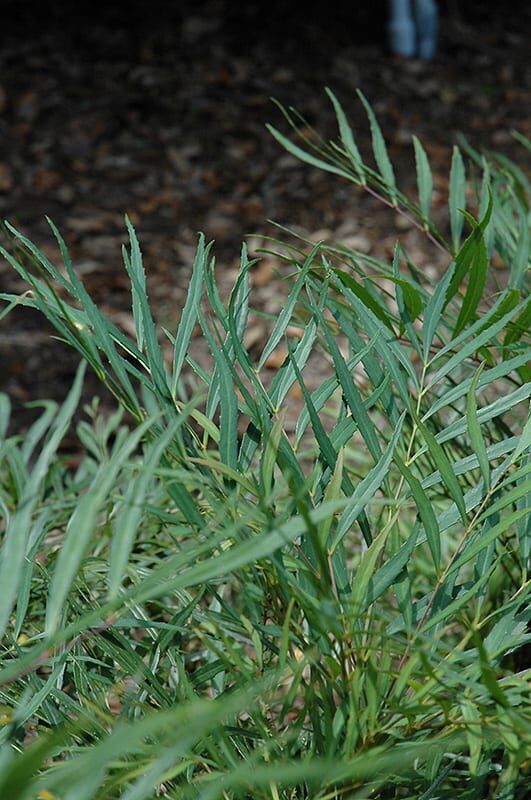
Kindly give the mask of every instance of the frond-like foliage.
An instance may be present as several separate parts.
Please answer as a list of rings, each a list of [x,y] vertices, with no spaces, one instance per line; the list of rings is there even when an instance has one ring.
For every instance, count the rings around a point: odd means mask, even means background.
[[[529,570],[531,555],[529,520],[531,427],[526,407],[529,396],[528,183],[515,165],[499,157],[480,156],[464,147],[480,171],[476,206],[465,207],[468,166],[457,147],[450,165],[448,232],[441,232],[431,218],[432,170],[423,144],[414,139],[419,201],[401,193],[377,118],[362,94],[372,135],[374,166],[365,163],[341,105],[330,91],[339,124],[339,142],[295,144],[273,128],[273,134],[293,155],[370,190],[417,223],[431,244],[447,252],[447,269],[434,286],[423,277],[399,244],[389,265],[339,246],[285,247],[283,257],[296,274],[261,354],[255,357],[243,343],[252,304],[249,277],[253,265],[243,247],[239,274],[227,302],[219,297],[210,245],[200,236],[185,306],[167,358],[150,308],[140,246],[130,221],[123,259],[131,284],[135,336],[130,338],[98,310],[69,259],[67,247],[52,223],[64,263],[59,267],[9,224],[12,246],[1,253],[29,286],[23,296],[2,295],[8,310],[17,304],[40,310],[113,394],[122,411],[104,420],[93,406],[77,431],[83,455],[74,469],[61,454],[61,443],[81,397],[83,366],[61,408],[50,402],[24,438],[7,435],[9,400],[0,397],[0,628],[3,633],[0,676],[0,798],[201,798],[484,797],[525,798],[531,741]],[[194,361],[190,343],[197,324],[212,353],[210,369]],[[490,296],[490,266],[494,251],[506,263],[506,284]],[[287,357],[271,379],[265,364],[280,345]],[[313,359],[327,365],[328,375],[316,388],[311,381]],[[285,113],[297,130],[297,115]]]

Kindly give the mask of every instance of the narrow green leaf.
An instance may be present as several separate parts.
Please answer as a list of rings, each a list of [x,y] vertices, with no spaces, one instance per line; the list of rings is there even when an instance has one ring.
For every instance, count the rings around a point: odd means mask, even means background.
[[[333,104],[338,124],[342,142],[362,185],[366,185],[366,178],[364,172],[363,161],[360,153],[355,141],[352,131],[340,104],[333,92],[328,87],[325,90]]]
[[[5,440],[9,423],[11,406],[10,400],[8,395],[4,393],[0,393],[0,444],[2,444]]]
[[[160,402],[166,407],[174,408],[167,372],[158,340],[155,326],[148,301],[145,282],[145,276],[140,248],[136,234],[130,220],[126,217],[126,224],[130,240],[131,256],[123,248],[124,263],[132,284],[138,317],[141,321],[142,327],[142,339],[145,343],[145,350],[151,376]]]
[[[266,503],[273,489],[274,481],[274,470],[278,454],[279,446],[283,431],[283,418],[282,416],[275,420],[270,432],[265,441],[265,445],[260,463],[260,474],[264,495],[264,500]]]
[[[520,366],[529,362],[529,355],[523,352],[522,355],[502,361],[491,369],[487,369],[481,374],[477,388],[480,389],[484,386],[487,386],[493,382],[508,375]],[[467,378],[437,400],[435,402],[421,418],[425,421],[442,409],[449,406],[461,397],[465,396],[469,389],[473,378]]]
[[[531,236],[529,223],[526,215],[522,215],[519,228],[516,252],[510,266],[510,275],[509,288],[520,290],[524,282],[529,265],[531,249],[531,243],[530,238]]]
[[[402,574],[417,543],[419,532],[419,526],[415,525],[408,539],[403,545],[398,552],[393,555],[389,560],[385,562],[371,578],[368,585],[365,608],[367,608],[377,600]]]
[[[480,594],[483,587],[490,580],[490,573],[486,572],[469,588],[460,592],[457,597],[443,606],[440,610],[437,610],[434,604],[431,614],[422,627],[422,632],[425,633],[435,627],[442,623],[446,623],[450,620],[455,618],[457,611],[467,605]]]
[[[449,188],[449,205],[451,233],[453,248],[456,253],[459,249],[464,222],[464,217],[460,210],[466,210],[465,183],[465,169],[461,153],[458,147],[454,146],[453,150]]]
[[[111,458],[100,466],[88,490],[82,496],[68,522],[62,547],[59,552],[50,584],[46,613],[46,627],[49,634],[54,633],[59,627],[64,609],[64,604],[77,574],[88,544],[97,524],[102,507],[115,483],[118,474],[125,461],[132,455],[142,438],[153,424],[153,420],[148,420],[131,433],[117,438]]]
[[[414,476],[412,472],[399,456],[395,454],[394,459],[395,463],[407,482],[410,488],[418,510],[426,535],[434,563],[436,568],[439,569],[441,558],[441,550],[440,533],[439,528],[432,504],[429,500],[420,481]]]
[[[468,321],[474,317],[485,288],[488,264],[488,259],[486,246],[482,236],[474,242],[474,249],[470,256],[470,262],[468,283],[467,288],[453,332],[453,336],[457,335],[465,328]]]
[[[5,224],[8,230],[18,239],[50,276],[66,289],[67,293],[76,296],[74,288],[67,279],[33,243],[6,220]],[[45,219],[50,223],[49,218]],[[2,254],[7,257],[5,253]]]
[[[482,424],[498,416],[515,407],[520,403],[526,400],[531,394],[531,382],[519,387],[519,388],[513,392],[503,395],[493,402],[481,408],[478,413],[478,421]],[[436,440],[441,444],[455,438],[464,433],[467,429],[467,420],[466,416],[462,416],[445,427],[436,434]]]
[[[455,256],[456,268],[447,292],[446,303],[448,303],[458,290],[464,278],[469,271],[474,256],[477,250],[477,242],[483,239],[486,228],[492,217],[493,207],[493,196],[490,188],[488,196],[489,200],[484,216],[477,221],[472,215],[467,212],[462,212],[472,227],[472,231],[463,244]]]
[[[433,179],[428,157],[421,143],[416,136],[413,136],[416,166],[418,191],[420,207],[425,220],[428,221],[430,217],[430,211],[433,188]]]
[[[311,155],[307,152],[293,143],[272,126],[268,124],[265,126],[272,135],[289,153],[305,163],[331,173],[335,174],[352,181],[353,177],[347,171]]]
[[[424,363],[428,363],[430,359],[430,351],[434,337],[440,323],[448,288],[453,276],[455,268],[455,262],[452,262],[446,273],[438,283],[427,305],[424,313],[423,332]]]
[[[389,330],[394,334],[395,332],[392,324],[391,317],[387,309],[383,304],[379,303],[367,289],[367,288],[358,282],[350,275],[342,270],[333,268],[332,271],[346,287],[348,287],[380,321],[384,323]]]
[[[513,322],[509,323],[507,332],[504,339],[504,348],[518,341],[524,336],[528,334],[531,327],[531,298],[527,298],[523,311]]]
[[[485,492],[490,488],[490,467],[488,459],[486,447],[481,431],[478,415],[476,397],[476,392],[478,383],[484,364],[481,364],[476,371],[468,392],[467,401],[467,419],[468,429],[473,449],[478,459],[484,484]]]
[[[386,543],[388,536],[388,532],[381,532],[374,540],[370,546],[363,554],[359,565],[355,573],[352,583],[352,590],[350,602],[353,614],[359,615],[366,604],[366,595],[372,578],[374,577],[377,560],[381,553]]]
[[[339,385],[338,377],[334,375],[322,383],[311,395],[314,406],[318,413],[330,398]],[[356,355],[349,359],[346,365],[350,373],[367,355],[374,346],[379,333],[377,333]],[[309,415],[306,407],[304,407],[299,416],[296,427],[296,442],[299,443],[309,423]],[[364,344],[360,339],[359,344]],[[382,377],[382,383],[386,380]],[[302,366],[298,368],[302,371]],[[293,355],[296,356],[297,350]]]
[[[290,361],[284,364],[275,374],[268,392],[273,407],[278,408],[285,398],[296,379],[294,371]],[[302,338],[293,351],[293,355],[299,369],[302,372],[312,351],[317,332],[317,327],[313,318],[306,327]]]
[[[452,498],[455,502],[461,516],[463,524],[467,524],[466,510],[462,491],[457,480],[450,462],[442,447],[434,436],[424,423],[413,413],[416,423],[426,443],[428,450],[431,455]]]
[[[488,528],[486,534],[478,539],[474,540],[469,546],[464,549],[462,553],[452,566],[451,571],[458,571],[467,563],[477,556],[483,550],[491,544],[491,542],[496,541],[500,535],[507,534],[511,526],[528,514],[528,509],[524,508],[513,512],[507,516],[502,518],[498,524],[491,528]]]
[[[337,453],[332,444],[318,415],[310,394],[305,384],[300,371],[295,361],[291,348],[288,355],[302,392],[304,401],[319,448],[322,457],[325,463],[333,470],[335,467],[337,457]]]
[[[172,398],[176,398],[177,385],[186,356],[192,334],[197,318],[197,311],[200,306],[203,287],[203,281],[205,262],[208,258],[209,248],[205,247],[204,235],[200,234],[186,299],[175,338],[173,355],[172,378]]]
[[[526,481],[522,480],[516,486],[509,490],[504,491],[500,498],[488,506],[487,508],[477,519],[478,523],[490,517],[510,505],[514,503],[518,504],[518,501],[530,496],[531,490],[531,478]]]
[[[518,437],[509,437],[509,438],[491,445],[487,449],[487,453],[489,460],[493,460],[505,455],[513,450],[518,441]],[[453,462],[453,469],[455,476],[465,474],[479,467],[479,463],[476,455],[470,455]],[[441,482],[441,476],[438,470],[422,479],[421,484],[424,489],[428,488]]]
[[[113,515],[111,549],[108,578],[109,589],[108,594],[109,599],[114,599],[118,594],[137,531],[138,525],[144,511],[143,506],[149,486],[155,471],[165,450],[170,444],[179,426],[183,424],[187,416],[185,408],[179,419],[171,424],[158,440],[154,441],[144,453],[140,470],[134,478],[129,481],[124,497],[117,514]]]
[[[339,449],[336,464],[331,479],[326,488],[323,499],[324,503],[340,499],[341,495],[341,488],[343,481],[344,455],[343,449]],[[335,517],[331,515],[319,524],[318,529],[319,540],[323,551],[329,550],[328,543],[329,534]]]
[[[54,422],[47,441],[40,454],[27,482],[17,508],[8,521],[0,553],[0,584],[2,588],[0,603],[0,636],[4,635],[17,594],[23,570],[29,537],[32,529],[32,518],[48,468],[65,434],[80,398],[86,364],[82,363],[78,369],[73,385]]]
[[[512,460],[515,464],[524,452],[525,453],[531,446],[531,414],[530,414],[524,427],[524,429],[519,439],[517,447],[516,447],[512,457]]]
[[[97,346],[106,356],[116,376],[120,387],[123,391],[125,404],[137,419],[141,419],[141,413],[136,396],[126,371],[125,362],[117,353],[111,333],[111,326],[99,310],[87,291],[83,283],[76,274],[63,238],[51,219],[47,218],[47,222],[50,226],[59,246],[62,258],[75,296],[81,304],[92,327]]]
[[[374,426],[366,410],[358,390],[351,374],[320,309],[314,303],[313,310],[324,334],[333,359],[337,376],[346,402],[373,458],[377,461],[381,455],[381,450]]]
[[[225,348],[222,344],[216,344],[209,329],[208,324],[199,310],[198,317],[204,334],[208,342],[215,362],[219,383],[220,417],[219,429],[220,433],[219,445],[221,457],[225,464],[233,469],[237,469],[238,405],[233,379]]]
[[[375,344],[375,349],[380,355],[387,371],[390,375],[403,401],[408,405],[411,396],[407,381],[401,369],[406,370],[410,379],[416,384],[417,379],[407,354],[403,352],[397,342],[389,339],[382,335],[383,330],[381,322],[376,317],[350,289],[337,279],[336,285],[348,301],[359,320],[361,329],[371,338],[378,334],[378,338]],[[336,319],[341,320],[340,327],[354,345],[358,341],[359,337],[350,321],[332,305],[331,309]]]
[[[289,324],[300,293],[305,283],[307,273],[314,264],[314,260],[321,247],[321,243],[317,243],[312,249],[301,268],[294,285],[278,317],[272,332],[262,352],[258,365],[259,371],[263,366],[278,344],[285,332],[286,328]]]
[[[36,520],[33,525],[28,543],[28,549],[21,574],[17,597],[16,608],[16,616],[14,628],[14,636],[17,640],[21,632],[29,604],[31,593],[31,586],[33,574],[35,567],[35,559],[45,537],[49,530],[47,526],[50,514],[50,508],[45,508]]]
[[[375,465],[356,487],[339,521],[336,533],[330,549],[332,554],[359,516],[364,511],[387,476],[397,443],[400,435],[405,414],[401,418],[385,451]]]
[[[489,342],[501,331],[505,328],[508,323],[522,307],[523,303],[511,310],[500,319],[484,328],[479,319],[477,327],[482,327],[482,332],[476,335],[476,331],[473,326],[448,343],[449,344],[437,352],[431,362],[433,363],[448,352],[453,349],[457,350],[431,378],[428,389],[433,387],[447,375],[452,372],[460,365],[465,363],[467,358],[478,351],[481,347]],[[458,347],[462,342],[464,338],[468,338],[468,336],[473,336],[472,340],[461,347]]]
[[[396,182],[392,165],[388,155],[386,144],[376,117],[370,105],[362,92],[358,88],[357,93],[364,107],[368,117],[371,131],[374,156],[383,181],[384,186],[389,194],[394,205],[397,205],[397,191]]]

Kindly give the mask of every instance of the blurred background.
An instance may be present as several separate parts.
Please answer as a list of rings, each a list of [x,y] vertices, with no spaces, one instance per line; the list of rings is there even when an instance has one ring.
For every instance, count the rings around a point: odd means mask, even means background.
[[[131,327],[129,288],[121,262],[125,212],[130,215],[143,248],[150,295],[159,323],[174,328],[183,304],[198,230],[214,240],[221,283],[233,281],[242,240],[246,238],[252,251],[264,244],[263,235],[278,235],[269,218],[308,238],[341,241],[379,258],[390,258],[396,236],[434,280],[443,265],[416,231],[355,187],[300,163],[281,149],[264,127],[268,121],[287,133],[281,113],[270,98],[295,107],[324,136],[335,136],[334,116],[322,87],[330,86],[344,105],[365,154],[370,148],[366,117],[353,90],[360,87],[377,111],[402,188],[414,187],[413,133],[421,139],[432,161],[435,180],[434,202],[443,225],[451,148],[460,131],[474,147],[500,150],[526,168],[526,153],[511,137],[512,128],[531,137],[530,3],[440,1],[438,52],[432,61],[405,60],[390,53],[387,42],[387,1],[327,3],[316,9],[303,3],[216,0],[88,3],[59,1],[38,5],[20,0],[3,0],[0,40],[0,217],[13,223],[54,259],[57,253],[44,214],[54,219],[70,247],[75,265],[98,302],[126,330]],[[40,317],[22,309],[0,323],[0,390],[9,392],[14,406],[14,424],[22,430],[32,414],[23,403],[40,398],[65,396],[78,358],[54,340]],[[282,302],[274,257],[268,257],[255,272],[255,303],[274,315]],[[16,292],[25,288],[8,265],[0,263],[0,290]],[[91,378],[87,382],[87,394],[102,393]]]

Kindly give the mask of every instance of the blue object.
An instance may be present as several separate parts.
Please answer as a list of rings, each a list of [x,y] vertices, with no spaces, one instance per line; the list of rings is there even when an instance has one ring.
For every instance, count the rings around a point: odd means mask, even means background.
[[[438,20],[438,8],[435,0],[389,0],[390,12],[390,19],[388,27],[391,50],[396,54],[408,57],[418,57],[424,60],[429,60],[434,56],[436,51]]]

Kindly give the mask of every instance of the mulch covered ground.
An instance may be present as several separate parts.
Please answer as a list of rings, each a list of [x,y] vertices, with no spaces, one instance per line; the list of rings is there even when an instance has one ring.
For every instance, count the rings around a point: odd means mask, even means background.
[[[343,103],[365,152],[370,152],[367,122],[353,89],[361,88],[378,113],[402,187],[414,185],[413,133],[423,141],[434,166],[437,210],[443,221],[451,147],[460,131],[474,146],[501,150],[524,165],[526,156],[509,134],[513,128],[531,137],[531,67],[528,54],[531,8],[528,2],[501,8],[483,2],[465,13],[460,3],[443,2],[439,54],[433,62],[403,61],[387,53],[384,28],[385,3],[355,4],[331,3],[317,13],[298,3],[162,2],[129,4],[115,1],[94,12],[94,4],[49,3],[35,15],[33,4],[7,2],[0,51],[0,214],[22,230],[50,256],[57,254],[43,215],[52,217],[69,245],[76,266],[96,300],[126,329],[130,326],[130,297],[120,253],[126,211],[134,223],[143,248],[151,299],[159,322],[172,328],[180,315],[199,229],[215,241],[219,276],[226,286],[233,279],[242,239],[247,239],[253,251],[263,243],[262,236],[279,234],[266,220],[273,219],[310,239],[339,240],[378,257],[389,257],[397,235],[432,278],[442,266],[440,257],[398,218],[351,185],[297,162],[274,141],[264,126],[268,121],[286,131],[280,112],[270,98],[295,107],[323,134],[335,135],[334,116],[322,87],[330,86]],[[78,358],[52,339],[40,316],[17,310],[0,324],[0,388],[12,397],[14,426],[23,429],[32,414],[22,404],[38,398],[65,396]],[[282,290],[274,259],[266,259],[257,271],[253,304],[274,314],[280,308]],[[0,261],[0,289],[16,292],[25,288],[6,264]],[[102,393],[93,379],[87,379],[87,394]],[[253,334],[258,346],[263,332],[258,328]]]

